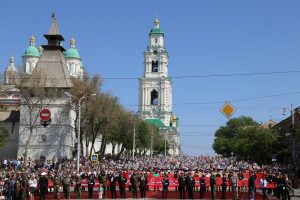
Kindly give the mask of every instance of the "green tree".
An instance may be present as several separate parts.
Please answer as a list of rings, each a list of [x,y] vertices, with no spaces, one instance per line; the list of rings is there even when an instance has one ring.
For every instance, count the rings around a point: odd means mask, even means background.
[[[249,160],[261,163],[269,163],[273,154],[275,150],[274,145],[278,140],[278,133],[271,129],[267,129],[260,126],[261,125],[249,117],[242,116],[242,117],[232,119],[227,122],[226,125],[221,127],[216,131],[215,136],[216,137],[213,146],[214,150],[219,154],[223,156],[228,157],[233,153],[239,159],[249,159]]]
[[[70,106],[72,106],[75,111],[76,115],[74,122],[75,126],[75,132],[77,138],[78,136],[78,122],[79,112],[78,108],[79,108],[78,104],[81,97],[88,97],[92,95],[93,94],[100,94],[101,90],[102,80],[100,76],[98,75],[89,76],[89,75],[86,71],[81,79],[80,79],[72,77],[72,86],[70,92],[72,96],[72,102]],[[91,98],[87,101],[83,101],[82,104],[81,125],[81,127],[85,127],[85,124],[87,124],[87,121],[85,113],[87,112],[87,102],[94,100]],[[83,137],[86,132],[84,128],[82,128],[80,132],[81,155],[83,155]]]

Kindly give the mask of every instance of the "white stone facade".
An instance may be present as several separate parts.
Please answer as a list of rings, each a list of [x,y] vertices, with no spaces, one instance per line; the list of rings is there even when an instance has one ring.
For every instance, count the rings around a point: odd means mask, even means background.
[[[41,125],[39,115],[39,108],[35,109],[32,113],[32,121],[36,122],[34,125],[32,137],[30,143],[28,150],[28,156],[34,159],[40,159],[41,156],[43,156],[47,159],[51,159],[55,157],[56,159],[63,158],[72,158],[75,144],[76,141],[74,129],[75,125],[74,124],[76,113],[68,106],[69,98],[67,97],[65,98],[58,98],[54,100],[50,100],[42,107],[49,109],[51,113],[51,123],[45,127]],[[30,133],[29,119],[30,111],[26,105],[22,105],[20,111],[19,139],[18,157],[22,157],[24,153],[25,149],[25,145]]]
[[[155,118],[161,120],[165,127],[161,127],[161,134],[168,138],[168,141],[170,145],[170,149],[169,153],[172,155],[177,155],[180,153],[179,136],[179,130],[177,126],[177,123],[173,123],[175,116],[175,121],[177,120],[176,116],[172,113],[172,82],[168,75],[168,68],[169,70],[168,61],[169,56],[164,44],[164,35],[161,31],[159,27],[159,22],[157,18],[156,18],[154,27],[151,31],[149,35],[149,43],[144,53],[144,76],[139,79],[139,106],[138,110],[139,114],[143,119],[148,119]]]

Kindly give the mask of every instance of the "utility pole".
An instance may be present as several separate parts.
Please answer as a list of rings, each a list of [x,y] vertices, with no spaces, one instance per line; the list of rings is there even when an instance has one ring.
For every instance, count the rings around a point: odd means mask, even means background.
[[[292,135],[292,165],[295,169],[296,165],[296,143],[295,130],[295,126],[294,111],[292,103],[291,106],[291,112],[292,128],[291,127]]]
[[[76,169],[77,167],[77,172],[79,172],[80,168],[80,149],[81,151],[80,144],[80,132],[81,126],[80,128],[81,124],[81,104],[83,100],[83,99],[87,99],[89,97],[96,96],[96,94],[92,94],[89,96],[88,97],[84,96],[83,96],[80,98],[79,99],[76,97],[72,95],[67,92],[64,93],[70,97],[72,97],[78,99],[78,122],[77,127],[78,127],[77,134],[77,165]]]
[[[151,134],[151,139],[150,152],[150,156],[152,159],[153,155],[153,128]]]
[[[165,146],[164,144],[165,148],[165,152],[164,153],[166,158],[167,152],[167,139],[169,130],[168,129],[164,138],[165,142]]]
[[[136,146],[135,141],[135,133],[136,135],[135,130],[135,123],[134,121],[134,125],[133,136],[133,143],[132,156],[133,162],[135,158],[135,144]]]

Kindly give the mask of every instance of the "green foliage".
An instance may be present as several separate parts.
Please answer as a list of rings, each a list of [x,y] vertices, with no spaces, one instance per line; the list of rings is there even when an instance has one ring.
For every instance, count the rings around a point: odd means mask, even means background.
[[[82,80],[76,79],[72,80],[73,85],[70,92],[75,98],[73,98],[73,105],[78,105],[78,100],[83,96],[90,97],[92,93],[97,95],[82,102],[81,126],[84,131],[81,130],[83,134],[81,138],[85,140],[85,144],[90,146],[89,153],[90,155],[94,151],[99,152],[101,156],[105,153],[106,145],[108,144],[112,144],[112,155],[115,154],[114,150],[117,145],[122,148],[118,155],[119,157],[122,153],[131,152],[133,143],[133,134],[134,126],[135,124],[136,138],[135,136],[137,152],[144,153],[150,149],[152,133],[154,138],[153,145],[154,151],[159,152],[164,151],[164,140],[159,134],[159,130],[153,125],[147,123],[141,119],[135,114],[125,109],[118,100],[118,98],[108,93],[102,92],[101,89],[102,81],[99,76],[89,77],[87,73],[85,73]],[[100,149],[95,149],[94,146],[97,138],[101,138],[101,145]],[[76,114],[75,124],[77,124],[78,116],[78,109],[76,110],[77,116]],[[78,132],[77,127],[74,129]]]
[[[223,156],[228,157],[233,153],[237,158],[242,159],[248,159],[255,162],[262,163],[267,163],[271,162],[272,153],[275,152],[274,145],[278,140],[279,134],[275,131],[271,129],[266,129],[260,126],[259,123],[255,122],[252,118],[243,116],[241,117],[232,119],[227,122],[225,126],[220,127],[215,134],[216,137],[213,146],[214,150],[219,154]]]
[[[0,148],[2,148],[4,146],[8,139],[8,135],[7,130],[2,127],[0,127]]]

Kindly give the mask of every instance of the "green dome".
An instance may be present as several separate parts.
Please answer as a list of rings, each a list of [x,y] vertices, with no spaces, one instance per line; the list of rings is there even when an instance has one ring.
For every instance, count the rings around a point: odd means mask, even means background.
[[[23,56],[38,57],[40,57],[40,54],[38,50],[35,46],[32,45],[28,47]]]
[[[70,47],[72,48],[68,49],[65,53],[65,57],[68,58],[73,58],[80,59],[80,57],[77,49],[75,48]]]
[[[150,32],[150,34],[163,34],[162,30],[159,28],[152,28]]]

